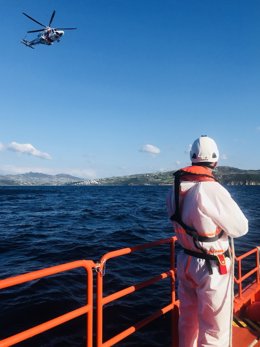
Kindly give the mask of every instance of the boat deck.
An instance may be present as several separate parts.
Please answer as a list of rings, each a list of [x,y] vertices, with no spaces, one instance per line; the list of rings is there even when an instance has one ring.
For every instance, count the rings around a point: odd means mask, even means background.
[[[260,322],[256,323],[246,319],[241,320],[235,316],[233,322],[233,347],[243,346],[244,347],[260,347]]]

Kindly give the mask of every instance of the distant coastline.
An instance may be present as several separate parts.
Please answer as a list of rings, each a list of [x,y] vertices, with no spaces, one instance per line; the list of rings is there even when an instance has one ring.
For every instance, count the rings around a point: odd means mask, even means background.
[[[173,174],[175,171],[148,173],[124,176],[113,177],[97,179],[84,179],[66,174],[50,175],[39,173],[32,173],[34,172],[16,175],[0,175],[0,186],[95,186],[99,185],[101,186],[146,185],[171,185],[173,181]],[[242,186],[245,185],[260,185],[260,170],[244,170],[236,168],[224,166],[219,166],[215,171],[215,175],[221,184]]]

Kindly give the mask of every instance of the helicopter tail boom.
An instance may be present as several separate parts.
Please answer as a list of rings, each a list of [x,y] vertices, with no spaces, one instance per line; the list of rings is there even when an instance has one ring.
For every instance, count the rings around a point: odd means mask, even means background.
[[[33,49],[35,48],[31,45],[30,41],[28,41],[24,39],[20,41],[22,42],[20,43],[22,43],[26,46],[32,48]]]

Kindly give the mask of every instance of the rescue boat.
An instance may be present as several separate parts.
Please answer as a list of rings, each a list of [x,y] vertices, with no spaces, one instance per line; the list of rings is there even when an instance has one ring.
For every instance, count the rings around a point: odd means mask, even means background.
[[[152,242],[132,247],[125,248],[107,253],[102,257],[98,263],[91,260],[80,260],[51,267],[0,280],[0,288],[1,290],[38,279],[72,270],[78,268],[83,268],[86,273],[87,282],[86,299],[86,304],[76,309],[23,331],[18,331],[14,335],[6,337],[0,341],[0,347],[12,346],[31,338],[46,331],[57,327],[69,321],[81,316],[86,316],[86,347],[93,347],[93,338],[94,332],[96,337],[95,346],[100,347],[104,347],[113,346],[123,340],[159,317],[168,313],[171,315],[172,323],[171,340],[171,347],[178,347],[178,311],[179,303],[175,292],[177,275],[175,265],[175,252],[176,236],[171,238],[159,240]],[[260,247],[257,247],[244,254],[235,257],[235,268],[234,283],[235,291],[233,311],[233,322],[232,335],[233,347],[245,347],[260,346]],[[103,314],[106,305],[132,293],[140,290],[166,278],[170,278],[170,288],[169,303],[141,321],[137,322],[104,342],[104,334]],[[132,285],[111,294],[105,296],[103,290],[105,279],[104,273],[105,267],[109,267],[109,260],[161,246],[167,244],[170,246],[170,261],[169,268],[165,271],[147,280]],[[251,264],[251,268],[245,273],[243,266],[244,260]],[[93,294],[93,284],[95,280],[97,291],[95,297]]]

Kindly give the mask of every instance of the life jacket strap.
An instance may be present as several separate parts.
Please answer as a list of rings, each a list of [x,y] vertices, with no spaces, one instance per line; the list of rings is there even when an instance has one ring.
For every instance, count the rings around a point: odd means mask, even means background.
[[[193,228],[187,225],[175,214],[170,217],[170,219],[173,221],[177,222],[185,231],[188,235],[192,237],[195,241],[206,242],[212,242],[216,241],[223,236],[224,232],[225,231],[221,230],[220,233],[212,237],[204,236],[199,235],[197,231]]]
[[[207,260],[206,261],[206,265],[211,276],[211,274],[213,274],[212,268],[210,262],[210,260],[215,261],[217,264],[221,275],[226,274],[227,272],[225,261],[225,257],[230,257],[230,254],[228,250],[223,253],[224,254],[219,255],[215,255],[193,251],[185,248],[183,248],[185,254],[198,258]]]
[[[197,258],[212,260],[218,261],[218,256],[216,255],[206,253],[202,253],[190,250],[190,249],[183,248],[184,252],[187,254]],[[223,253],[223,255],[226,257],[230,257],[229,251],[228,250]]]

